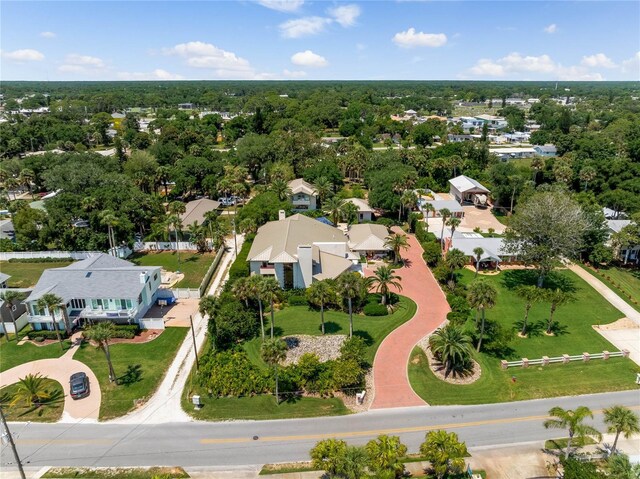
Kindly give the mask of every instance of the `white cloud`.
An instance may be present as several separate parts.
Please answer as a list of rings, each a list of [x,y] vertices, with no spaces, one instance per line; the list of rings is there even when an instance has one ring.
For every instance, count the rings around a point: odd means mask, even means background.
[[[484,77],[488,76],[493,77],[501,77],[506,74],[505,67],[491,60],[487,59],[480,59],[470,70],[471,73],[475,75]]]
[[[318,68],[319,67],[324,67],[328,65],[328,61],[322,56],[315,53],[310,50],[305,50],[307,51],[295,53],[291,58],[291,62],[296,65],[303,66]]]
[[[423,47],[439,47],[445,45],[447,41],[447,36],[443,33],[432,33],[416,32],[415,28],[411,27],[406,31],[396,33],[391,40],[399,46],[404,48]]]
[[[353,26],[356,22],[356,20],[361,13],[361,10],[359,6],[354,4],[344,5],[338,7],[332,8],[328,10],[329,15],[338,23],[343,27],[348,27]]]
[[[622,72],[626,73],[630,72],[634,74],[634,79],[640,78],[640,50],[634,56],[622,62]]]
[[[65,64],[70,65],[84,66],[94,68],[104,68],[105,65],[103,60],[97,57],[86,55],[74,54],[70,54],[65,57]]]
[[[554,23],[547,26],[543,28],[544,32],[545,32],[549,34],[553,34],[557,32],[558,30],[558,28],[556,24]]]
[[[163,69],[156,69],[152,71],[147,73],[137,72],[117,72],[117,78],[121,80],[143,81],[146,80],[180,80],[184,78],[180,75],[171,73]]]
[[[614,62],[603,53],[598,53],[593,55],[587,56],[583,56],[581,63],[584,66],[591,68],[599,68],[597,67],[606,68],[616,68],[617,66]]]
[[[40,36],[46,38],[56,38],[57,36],[57,34],[53,32],[49,31],[44,31],[40,33]]]
[[[299,38],[301,37],[315,35],[322,32],[331,21],[331,19],[317,16],[305,17],[297,19],[293,19],[285,22],[279,25],[282,36],[286,38]]]
[[[291,71],[287,69],[283,70],[283,75],[288,78],[302,78],[306,77],[307,73],[304,71]]]
[[[259,4],[267,8],[281,12],[287,13],[291,13],[296,11],[304,4],[304,0],[258,0]]]
[[[3,58],[17,62],[41,61],[46,57],[42,53],[36,50],[32,49],[20,49],[12,51],[2,51],[1,53]]]

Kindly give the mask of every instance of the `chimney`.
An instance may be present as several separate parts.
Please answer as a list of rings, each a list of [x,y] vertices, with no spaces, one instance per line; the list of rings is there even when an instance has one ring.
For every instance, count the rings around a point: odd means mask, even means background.
[[[301,273],[305,288],[310,286],[312,282],[313,278],[313,270],[312,245],[298,245],[297,250],[298,263]]]
[[[140,284],[144,285],[145,283],[146,285],[146,271],[141,273],[140,274],[139,276],[140,280]]]
[[[279,210],[278,215],[278,220],[281,221],[285,219],[286,218],[286,214],[285,210]]]

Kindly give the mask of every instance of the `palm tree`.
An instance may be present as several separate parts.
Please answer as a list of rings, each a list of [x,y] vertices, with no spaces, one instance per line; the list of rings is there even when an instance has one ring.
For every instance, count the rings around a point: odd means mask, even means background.
[[[543,169],[545,165],[545,161],[543,158],[539,157],[534,157],[531,161],[531,167],[533,171],[533,176],[532,181],[535,183],[537,179],[538,172]]]
[[[167,223],[169,227],[173,229],[175,236],[176,250],[178,266],[180,265],[180,248],[179,246],[181,234],[183,226],[180,216],[176,214],[171,214],[167,219]]]
[[[274,337],[274,306],[275,302],[281,299],[281,291],[280,285],[277,280],[273,277],[265,277],[262,283],[262,287],[261,296],[265,301],[269,301],[270,305],[270,317],[271,321],[270,328],[270,336],[272,340]]]
[[[325,210],[329,215],[332,222],[337,225],[340,220],[342,204],[342,200],[337,197],[332,197],[327,201],[325,206]]]
[[[148,238],[156,241],[156,247],[159,251],[160,249],[159,241],[169,241],[169,234],[168,234],[166,222],[155,222],[151,224],[150,232]]]
[[[481,247],[475,247],[473,251],[476,261],[476,270],[474,276],[474,278],[476,278],[478,274],[480,262],[484,253],[484,249]]]
[[[207,251],[208,247],[205,230],[203,226],[199,224],[197,220],[192,223],[192,224],[187,226],[187,232],[189,235],[189,242],[196,245],[198,252],[203,253]]]
[[[465,443],[459,441],[457,434],[443,430],[438,430],[427,432],[425,441],[420,446],[420,453],[428,459],[436,475],[437,479],[442,479],[447,476],[450,472],[456,473],[460,473],[464,470],[465,462],[465,457],[469,456]]]
[[[354,272],[344,272],[339,276],[337,285],[341,295],[347,298],[349,313],[349,338],[353,337],[353,299],[357,298],[361,293],[361,285],[362,281],[360,275]]]
[[[349,227],[358,220],[359,208],[353,203],[349,201],[345,201],[342,206],[340,211],[342,217]]]
[[[261,327],[261,337],[263,342],[265,339],[264,323],[263,310],[263,285],[264,277],[256,274],[250,277],[248,281],[248,285],[251,297],[257,300],[259,308],[259,316]]]
[[[448,208],[444,208],[440,210],[440,215],[442,219],[441,238],[441,247],[444,248],[444,230],[445,224],[447,221],[451,216],[451,212]]]
[[[206,295],[201,298],[199,302],[199,312],[203,317],[208,316],[208,330],[210,342],[214,351],[217,349],[218,335],[218,331],[216,319],[216,309],[218,305],[218,299],[220,298],[210,295]]]
[[[92,340],[97,343],[97,347],[101,349],[104,353],[108,364],[109,372],[109,380],[113,383],[116,379],[115,371],[112,364],[109,347],[109,341],[114,337],[115,331],[115,325],[109,321],[103,321],[89,327],[84,333],[85,337],[90,340]]]
[[[595,437],[601,440],[601,433],[594,428],[583,423],[586,418],[594,418],[590,409],[584,406],[579,406],[576,410],[564,409],[560,407],[554,407],[549,410],[549,415],[553,417],[545,421],[544,428],[563,429],[567,429],[569,434],[567,445],[565,452],[565,459],[568,459],[574,437],[578,439],[584,439],[587,437]]]
[[[430,213],[434,214],[436,210],[432,203],[425,203],[423,206],[423,208],[425,212],[425,218],[428,218]],[[425,225],[429,224],[426,221],[425,220]]]
[[[516,289],[516,293],[521,299],[525,301],[525,314],[523,322],[523,326],[521,331],[521,335],[525,337],[527,329],[527,324],[529,312],[533,304],[537,302],[541,301],[543,296],[539,288],[535,286],[529,285],[522,285]]]
[[[472,338],[459,327],[449,323],[445,327],[437,329],[429,338],[429,346],[445,367],[445,379],[451,374],[459,372],[465,369],[469,362],[472,352]]]
[[[569,293],[565,292],[560,289],[556,289],[554,290],[548,290],[544,294],[545,298],[550,304],[550,313],[549,318],[547,324],[547,328],[546,333],[551,335],[553,324],[553,316],[557,308],[574,300],[574,297]]]
[[[4,302],[8,304],[11,320],[13,324],[16,341],[20,340],[18,334],[19,333],[18,329],[14,315],[14,309],[24,298],[24,294],[12,290],[8,290],[1,293],[0,296]],[[5,336],[8,343],[9,341],[9,336],[5,330]]]
[[[270,190],[274,192],[277,196],[279,200],[283,201],[287,199],[292,193],[291,189],[289,187],[287,182],[279,178],[276,178],[271,183]]]
[[[588,187],[588,183],[594,179],[597,175],[596,170],[591,166],[587,165],[579,171],[579,179],[584,182],[584,191],[586,191]]]
[[[11,407],[15,406],[21,403],[28,407],[38,407],[52,397],[46,387],[46,381],[48,378],[43,376],[39,373],[27,374],[24,378],[20,379],[17,386],[10,404]]]
[[[480,351],[485,328],[485,311],[494,307],[496,303],[497,291],[490,283],[482,280],[475,280],[470,284],[468,292],[468,300],[471,306],[480,311],[481,315],[481,327],[477,347],[477,351]]]
[[[257,231],[258,225],[257,227],[256,221],[252,218],[246,218],[241,221],[240,222],[238,226],[239,231],[244,234],[255,234]]]
[[[110,251],[114,250],[116,246],[116,241],[114,231],[114,227],[118,226],[120,222],[118,218],[112,210],[103,210],[100,215],[100,219],[101,225],[106,226],[108,230],[108,235],[109,241]]]
[[[640,433],[640,422],[638,416],[633,411],[626,407],[617,405],[619,406],[613,406],[604,410],[604,422],[608,425],[607,432],[616,434],[612,448],[612,453],[615,454],[617,449],[617,444],[620,434],[623,434],[625,439],[629,439],[632,435]]]
[[[241,277],[234,282],[232,286],[232,292],[235,297],[240,300],[245,302],[245,305],[248,309],[249,305],[248,301],[252,296],[252,286],[249,277]]]
[[[401,278],[400,276],[394,274],[394,270],[390,266],[382,265],[377,268],[372,278],[372,284],[376,286],[376,292],[380,293],[382,297],[382,304],[386,305],[391,286],[396,288],[400,293],[402,290],[402,286],[400,282]]]
[[[455,271],[462,268],[466,265],[468,261],[468,257],[459,249],[453,248],[446,253],[445,259],[445,263],[450,270],[450,279],[455,282]]]
[[[410,190],[405,190],[402,194],[400,200],[402,207],[407,211],[407,215],[416,204],[417,202],[417,196],[415,192]]]
[[[383,475],[392,473],[394,477],[400,477],[404,475],[405,466],[401,459],[407,455],[407,447],[401,442],[399,437],[395,436],[380,435],[374,440],[369,441],[366,445],[366,450],[369,457],[369,463],[373,472]]]
[[[37,300],[37,307],[42,311],[48,311],[52,319],[53,327],[60,345],[62,351],[64,349],[62,339],[60,335],[57,322],[55,316],[55,309],[59,307],[62,302],[62,298],[52,293],[46,293]]]
[[[461,221],[459,218],[453,217],[447,221],[447,226],[449,226],[451,230],[451,235],[450,237],[452,241],[454,233],[456,229],[459,225],[460,225]]]
[[[261,357],[265,363],[266,363],[270,366],[274,367],[275,375],[275,389],[276,403],[279,404],[279,391],[278,368],[279,363],[286,358],[287,346],[283,340],[279,338],[276,339],[272,337],[271,339],[268,339],[263,342],[261,348]]]
[[[400,255],[400,250],[409,250],[409,245],[406,234],[391,233],[390,235],[386,237],[384,245],[392,250],[394,254],[394,263],[398,264],[402,259]]]
[[[323,206],[325,199],[329,198],[333,193],[333,186],[331,182],[324,176],[318,177],[313,185],[316,191],[318,197],[319,203],[318,208],[321,208]]]
[[[324,336],[325,333],[324,310],[325,304],[334,301],[336,298],[336,292],[332,285],[327,280],[323,280],[312,283],[306,291],[307,298],[310,303],[320,307],[321,317],[321,331]]]
[[[91,196],[86,196],[82,198],[81,202],[81,206],[82,210],[86,212],[90,212],[98,208],[98,201],[95,197]]]
[[[168,196],[168,183],[170,179],[171,169],[167,166],[159,166],[156,170],[155,176],[155,180],[164,187],[165,198],[169,197]]]
[[[32,185],[35,180],[35,174],[33,170],[25,168],[20,171],[19,176],[19,182],[27,187],[31,196],[33,197]]]

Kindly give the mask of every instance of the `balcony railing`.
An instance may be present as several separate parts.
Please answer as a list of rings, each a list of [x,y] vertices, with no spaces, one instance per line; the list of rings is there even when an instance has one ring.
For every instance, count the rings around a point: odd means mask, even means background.
[[[260,274],[263,275],[274,275],[276,274],[274,266],[269,266],[265,267],[261,267],[260,270]]]
[[[137,307],[129,309],[113,310],[102,310],[87,308],[83,309],[78,316],[78,317],[86,319],[134,319],[138,311]]]

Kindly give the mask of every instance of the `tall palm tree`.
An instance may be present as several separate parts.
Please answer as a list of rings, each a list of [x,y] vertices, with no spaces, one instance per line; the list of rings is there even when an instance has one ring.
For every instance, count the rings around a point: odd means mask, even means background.
[[[381,300],[383,305],[386,305],[390,290],[390,287],[395,287],[400,293],[402,290],[402,284],[398,281],[402,278],[395,274],[393,269],[389,266],[385,265],[381,265],[376,270],[373,277],[371,279],[371,283],[376,286],[376,292],[380,293],[382,297]]]
[[[14,331],[16,342],[19,340],[18,329],[15,316],[14,315],[14,309],[24,298],[24,294],[17,291],[11,290],[6,290],[0,294],[1,299],[8,304],[11,320],[14,327]],[[5,332],[5,337],[8,343],[9,341],[9,335]]]
[[[430,213],[434,214],[436,210],[432,203],[425,203],[423,206],[423,208],[425,212],[425,218],[428,218]],[[425,226],[427,224],[426,220],[425,222]]]
[[[555,312],[557,308],[570,302],[574,300],[574,298],[570,293],[562,291],[561,289],[557,289],[553,290],[547,290],[544,294],[545,298],[550,304],[550,311],[549,318],[547,322],[547,334],[551,334],[553,326],[553,317]]]
[[[441,237],[441,247],[444,248],[444,230],[445,224],[447,221],[451,216],[451,212],[448,208],[444,208],[440,210],[440,215],[442,220]]]
[[[434,354],[437,356],[445,367],[445,379],[450,374],[460,372],[466,367],[472,354],[472,338],[467,334],[458,326],[448,323],[445,327],[437,329],[429,338],[429,345]]]
[[[313,185],[316,191],[318,197],[319,203],[318,208],[320,208],[324,205],[324,201],[328,198],[333,195],[333,184],[324,176],[318,177]]]
[[[588,418],[594,418],[590,409],[584,406],[580,406],[574,410],[566,409],[559,407],[554,407],[549,410],[549,415],[553,417],[545,421],[544,428],[563,429],[567,429],[569,434],[567,445],[565,452],[565,459],[568,459],[574,437],[578,439],[584,439],[587,437],[595,437],[601,440],[601,433],[591,426],[584,424],[584,420]]]
[[[91,196],[86,196],[82,198],[81,202],[81,206],[82,210],[86,212],[90,212],[98,208],[98,201],[95,197]]]
[[[481,315],[481,325],[479,337],[476,350],[479,352],[481,348],[485,327],[485,311],[494,307],[496,303],[497,293],[496,289],[488,282],[481,280],[475,280],[470,284],[468,292],[468,300],[471,306],[480,311]]]
[[[358,220],[359,210],[357,206],[353,203],[349,201],[345,201],[341,208],[341,215],[344,221],[350,226]]]
[[[425,442],[420,445],[420,453],[428,459],[436,475],[436,479],[442,479],[450,473],[457,474],[463,472],[465,465],[465,457],[469,456],[465,443],[459,441],[457,434],[452,432],[450,433],[444,430],[435,430],[427,433]]]
[[[272,340],[274,337],[274,326],[275,302],[280,300],[282,295],[282,291],[278,282],[274,277],[265,277],[262,284],[262,296],[264,300],[270,302],[270,336]]]
[[[261,357],[265,363],[266,363],[270,366],[274,367],[275,375],[275,389],[276,403],[279,404],[279,386],[278,369],[279,363],[286,358],[287,345],[281,338],[271,338],[266,340],[262,343],[261,350]]]
[[[325,304],[336,300],[337,294],[331,283],[326,280],[323,280],[312,283],[306,291],[307,298],[310,303],[320,307],[321,317],[321,331],[324,336],[325,333],[324,310]]]
[[[120,222],[118,218],[112,210],[103,210],[100,215],[100,221],[102,225],[107,227],[110,250],[113,251],[116,246],[116,241],[115,237],[114,228],[119,225]]]
[[[216,310],[219,298],[211,295],[206,295],[201,298],[199,302],[199,312],[203,317],[208,316],[208,330],[210,342],[214,351],[217,349],[218,337],[218,331],[216,319]]]
[[[417,196],[415,192],[411,190],[405,190],[402,194],[400,200],[402,206],[405,210],[407,214],[410,213],[412,208],[416,205],[417,201]]]
[[[62,298],[52,293],[46,293],[37,300],[37,307],[42,311],[48,311],[52,319],[53,327],[60,345],[62,351],[64,348],[61,336],[59,332],[58,325],[55,316],[55,309],[59,307],[62,302]]]
[[[169,235],[167,229],[166,222],[162,222],[155,222],[151,224],[150,232],[148,238],[156,241],[156,247],[159,251],[160,249],[159,241],[169,241]]]
[[[164,187],[165,198],[168,198],[168,184],[170,179],[171,171],[170,167],[166,166],[160,166],[156,169],[155,176],[155,180]]]
[[[287,182],[279,178],[277,178],[272,181],[270,186],[270,190],[274,192],[281,201],[285,200],[293,193],[289,187]]]
[[[249,278],[248,285],[250,292],[251,297],[257,300],[259,308],[259,316],[261,327],[261,337],[263,342],[265,339],[264,323],[263,308],[263,287],[264,277],[256,274]]]
[[[109,342],[115,335],[115,325],[109,321],[102,321],[88,328],[84,333],[85,337],[90,340],[92,340],[97,343],[97,347],[103,350],[108,364],[109,372],[109,379],[112,383],[116,380],[116,376],[111,359],[109,346]]]
[[[535,286],[529,285],[523,285],[516,288],[516,293],[521,299],[525,301],[525,315],[523,321],[523,326],[521,331],[521,335],[525,337],[527,330],[527,324],[529,312],[534,303],[540,302],[543,298],[543,295],[540,289]]]
[[[476,262],[476,270],[474,276],[474,278],[476,278],[478,274],[480,262],[484,253],[484,249],[481,247],[477,247],[473,249],[473,252],[475,256]]]
[[[182,230],[183,226],[181,218],[178,214],[172,214],[167,218],[167,222],[169,226],[173,229],[175,235],[176,245],[176,250],[178,266],[180,265],[180,247],[179,242],[180,244]]]
[[[329,215],[332,222],[337,225],[340,222],[342,205],[343,201],[337,197],[333,197],[327,200],[325,207],[325,210]]]
[[[357,298],[361,293],[361,288],[362,278],[358,273],[352,272],[344,272],[338,277],[337,282],[338,280],[337,286],[342,296],[347,298],[349,314],[349,338],[353,337],[353,299]]]
[[[409,245],[406,234],[391,233],[390,235],[386,237],[384,245],[392,250],[394,254],[394,263],[398,264],[402,259],[400,255],[400,250],[409,250]]]
[[[640,422],[638,416],[631,410],[627,407],[616,405],[604,410],[604,422],[608,425],[607,432],[611,433],[615,433],[615,438],[612,447],[612,453],[615,454],[617,449],[617,442],[621,433],[628,440],[632,435],[640,433]]]
[[[46,381],[48,378],[43,376],[39,373],[34,374],[28,374],[23,378],[19,379],[17,387],[10,404],[11,407],[15,406],[19,404],[23,404],[28,407],[38,407],[52,397],[46,387]]]
[[[35,175],[34,171],[28,168],[25,168],[20,171],[19,176],[19,182],[28,188],[30,194],[33,198],[33,193],[32,186],[35,179]]]
[[[244,301],[247,308],[249,307],[249,299],[252,298],[252,286],[249,277],[243,277],[236,279],[232,286],[232,292],[237,299]]]
[[[400,440],[398,436],[379,435],[376,439],[369,441],[366,445],[366,450],[369,457],[370,466],[374,472],[386,477],[386,474],[391,474],[395,477],[403,477],[405,469],[404,463],[400,460],[407,455],[407,448]]]
[[[468,261],[468,257],[459,249],[453,248],[448,251],[445,257],[445,265],[449,268],[450,272],[450,278],[453,282],[455,279],[455,271],[462,268],[466,265]]]
[[[457,227],[460,225],[461,221],[459,218],[453,217],[447,221],[447,226],[449,226],[451,231],[451,235],[450,237],[452,241],[454,234],[454,233]]]

